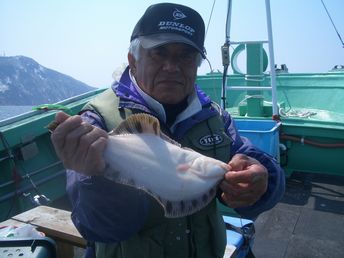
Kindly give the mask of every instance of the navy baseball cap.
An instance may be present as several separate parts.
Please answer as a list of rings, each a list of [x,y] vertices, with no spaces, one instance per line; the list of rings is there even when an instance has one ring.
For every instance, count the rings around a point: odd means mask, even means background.
[[[204,47],[205,27],[204,22],[199,13],[189,7],[177,4],[167,3],[160,3],[149,6],[136,25],[132,33],[130,41],[136,38],[139,38],[144,48],[154,48],[169,43],[184,43],[192,46],[200,52],[203,58],[206,58],[206,52]]]

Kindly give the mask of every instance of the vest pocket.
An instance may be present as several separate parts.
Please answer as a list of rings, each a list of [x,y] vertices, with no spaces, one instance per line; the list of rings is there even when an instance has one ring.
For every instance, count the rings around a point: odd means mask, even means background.
[[[219,211],[216,211],[216,215],[215,212],[212,217],[208,215],[208,219],[211,226],[210,239],[212,244],[213,250],[212,249],[213,257],[217,257],[222,258],[224,255],[226,244],[226,234],[225,225],[221,215],[220,216]]]
[[[225,231],[225,227],[222,218],[217,210],[215,199],[207,208],[192,216],[193,236],[193,241],[195,246],[196,256],[194,257],[201,258],[222,258],[224,254],[225,244],[226,238]]]
[[[140,246],[141,246],[140,250],[137,250],[137,252],[135,256],[133,256],[133,258],[136,257],[148,258],[152,257],[163,258],[164,256],[164,250],[162,244],[162,243],[157,242],[157,241],[150,237],[143,237],[141,240]]]
[[[163,242],[162,240],[166,230],[166,225],[162,224],[151,229],[140,232],[132,238],[125,242],[121,243],[123,253],[123,257],[127,258],[138,258],[136,257],[145,258],[152,258],[150,257],[163,258],[164,254]]]
[[[165,226],[163,225],[152,230],[148,230],[143,233],[138,233],[129,239],[125,241],[118,243],[96,243],[96,257],[99,258],[109,258],[107,257],[116,258],[153,258],[164,258],[164,250],[162,241],[165,230]]]

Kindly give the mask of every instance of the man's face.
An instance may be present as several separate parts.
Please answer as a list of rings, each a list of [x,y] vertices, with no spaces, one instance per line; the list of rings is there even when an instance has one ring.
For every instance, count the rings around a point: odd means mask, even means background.
[[[129,64],[139,86],[143,91],[161,103],[166,104],[177,104],[193,92],[197,72],[198,60],[198,51],[186,44],[178,43],[172,43],[151,49],[140,49],[140,55],[139,60],[135,60],[132,56],[129,59]]]

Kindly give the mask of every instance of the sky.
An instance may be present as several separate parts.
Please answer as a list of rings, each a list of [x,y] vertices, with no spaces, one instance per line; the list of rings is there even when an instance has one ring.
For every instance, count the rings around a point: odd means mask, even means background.
[[[22,55],[32,58],[45,67],[61,72],[94,87],[108,87],[113,81],[113,73],[118,73],[127,62],[127,55],[130,36],[137,21],[149,5],[162,2],[151,0],[0,0],[0,55],[11,56]],[[326,72],[336,65],[344,65],[344,49],[320,0],[271,0],[271,9],[275,64],[286,64],[291,72]],[[205,41],[207,56],[214,71],[222,70],[221,53],[220,49],[225,41],[225,28],[228,0],[216,0],[211,16],[211,12],[214,0],[168,0],[172,2],[190,6],[201,14],[208,29]],[[232,0],[231,32],[230,39],[234,41],[257,40],[267,40],[265,0]],[[323,0],[339,33],[344,41],[344,0]],[[204,74],[211,71],[207,62],[203,62],[197,74]],[[239,69],[245,70],[244,53],[239,57]]]

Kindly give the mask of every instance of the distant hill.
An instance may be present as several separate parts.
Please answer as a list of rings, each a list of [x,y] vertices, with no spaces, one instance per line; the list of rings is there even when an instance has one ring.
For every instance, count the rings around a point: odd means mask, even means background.
[[[0,105],[28,105],[51,104],[82,93],[96,89],[71,77],[50,69],[43,67],[34,60],[24,56],[16,56],[12,57],[0,56]]]

